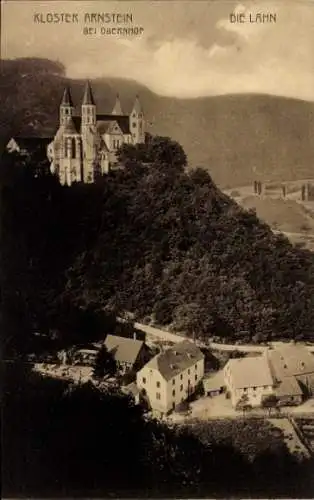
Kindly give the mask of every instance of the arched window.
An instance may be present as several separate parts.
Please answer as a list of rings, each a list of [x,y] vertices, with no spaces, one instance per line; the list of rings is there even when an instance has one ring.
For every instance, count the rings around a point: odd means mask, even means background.
[[[76,142],[75,138],[72,138],[72,158],[76,158]]]

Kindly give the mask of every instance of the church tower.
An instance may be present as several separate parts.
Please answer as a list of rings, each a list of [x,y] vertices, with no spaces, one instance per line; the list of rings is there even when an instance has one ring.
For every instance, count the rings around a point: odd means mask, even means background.
[[[118,115],[122,116],[123,114],[123,112],[119,96],[119,94],[117,94],[115,103],[114,107],[112,111],[112,115]]]
[[[81,110],[81,135],[82,139],[83,163],[83,182],[89,183],[94,182],[95,172],[97,165],[97,151],[96,128],[96,107],[91,87],[89,82],[87,82],[85,87]]]
[[[66,125],[70,118],[73,116],[74,112],[74,107],[71,95],[70,90],[67,86],[64,91],[63,97],[60,106],[60,111],[59,115],[60,125]]]
[[[130,132],[131,130],[133,144],[144,143],[145,141],[144,119],[143,110],[138,96],[137,94],[130,116]]]
[[[94,127],[96,124],[96,107],[91,87],[89,81],[86,84],[82,104],[82,120],[81,125],[82,123],[82,128],[88,126]]]

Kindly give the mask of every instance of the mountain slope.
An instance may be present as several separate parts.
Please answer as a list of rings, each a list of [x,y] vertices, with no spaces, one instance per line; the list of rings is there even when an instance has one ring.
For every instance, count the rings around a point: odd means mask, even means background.
[[[182,144],[189,158],[191,167],[202,166],[208,169],[216,183],[223,188],[247,184],[255,179],[270,180],[290,180],[314,177],[313,161],[314,153],[314,103],[290,99],[260,95],[233,95],[193,99],[179,99],[158,96],[146,88],[132,81],[110,78],[94,80],[92,83],[98,107],[102,111],[111,111],[116,93],[120,93],[124,110],[129,111],[136,93],[140,94],[148,124],[148,131],[154,134],[169,136]],[[58,109],[64,85],[68,82],[73,89],[74,102],[79,105],[83,91],[84,81],[68,80],[60,64],[44,60],[22,59],[18,60],[3,61],[0,82],[0,134],[3,145],[10,136],[15,133],[50,135],[54,133],[58,118]]]

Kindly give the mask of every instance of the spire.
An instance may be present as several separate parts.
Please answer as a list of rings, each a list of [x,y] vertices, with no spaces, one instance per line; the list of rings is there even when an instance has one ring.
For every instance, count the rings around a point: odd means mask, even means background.
[[[63,96],[61,103],[61,106],[69,106],[73,107],[73,103],[70,90],[68,86],[66,86],[64,91]]]
[[[116,99],[116,101],[113,109],[112,112],[113,115],[123,115],[123,113],[119,96],[119,94],[117,94]]]
[[[136,96],[133,107],[132,112],[138,113],[137,114],[142,112],[142,107],[140,102],[139,97],[137,94]]]
[[[95,101],[94,100],[92,90],[89,81],[86,82],[83,100],[82,105],[95,105]]]

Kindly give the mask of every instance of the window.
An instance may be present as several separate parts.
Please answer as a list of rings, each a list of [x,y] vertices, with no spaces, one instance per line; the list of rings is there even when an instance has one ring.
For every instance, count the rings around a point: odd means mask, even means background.
[[[247,392],[247,388],[245,388],[244,387],[243,392]]]
[[[137,126],[136,122],[133,122],[132,125],[133,128],[136,128],[136,124]]]
[[[175,396],[175,390],[173,390],[172,393],[173,396]]]
[[[143,382],[145,385],[146,381],[146,378],[144,376],[143,378]]]
[[[161,399],[161,397],[160,393],[156,393],[156,399],[159,400]]]
[[[180,380],[184,379],[183,378],[183,374],[180,375]]]
[[[253,387],[253,390],[256,391],[256,387]]]
[[[72,138],[72,157],[73,159],[76,158],[76,143],[75,138]]]
[[[157,388],[160,388],[160,383],[158,380],[156,384]]]
[[[197,363],[195,366],[195,370],[197,370]]]
[[[183,389],[183,384],[181,384],[180,386],[180,390],[182,393]]]
[[[190,375],[190,369],[188,369],[188,375]]]
[[[175,385],[175,379],[172,380],[172,385]]]
[[[198,378],[196,373],[195,376],[195,381],[197,381],[197,377]]]
[[[188,380],[188,385],[190,385],[190,380]]]

